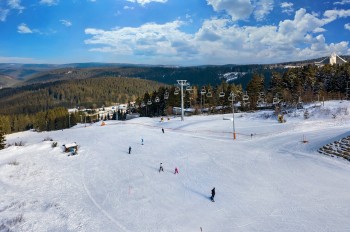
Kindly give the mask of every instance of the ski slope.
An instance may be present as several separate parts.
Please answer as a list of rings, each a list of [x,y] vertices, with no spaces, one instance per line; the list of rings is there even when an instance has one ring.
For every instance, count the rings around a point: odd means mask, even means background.
[[[324,107],[309,108],[310,119],[304,120],[303,109],[286,116],[287,122],[281,125],[268,111],[254,113],[235,113],[236,140],[232,140],[232,115],[191,116],[182,121],[177,117],[160,123],[160,118],[140,118],[127,121],[107,121],[105,126],[100,126],[101,122],[84,127],[84,123],[65,130],[41,133],[30,131],[7,135],[7,144],[23,141],[24,146],[12,146],[0,151],[0,231],[96,231],[141,232],[202,232],[239,231],[243,232],[260,231],[305,231],[309,232],[332,231],[350,231],[350,163],[342,159],[320,155],[316,150],[321,146],[350,134],[349,102],[326,102]],[[68,156],[62,150],[62,144],[75,142],[79,145],[78,156]],[[212,187],[216,188],[215,204],[209,200]],[[52,141],[43,141],[49,137],[58,142],[58,147],[52,148]],[[158,168],[162,161],[165,172],[158,173]],[[300,143],[304,136],[308,143]],[[173,174],[176,166],[180,174]],[[127,151],[130,145],[132,149],[130,156]]]

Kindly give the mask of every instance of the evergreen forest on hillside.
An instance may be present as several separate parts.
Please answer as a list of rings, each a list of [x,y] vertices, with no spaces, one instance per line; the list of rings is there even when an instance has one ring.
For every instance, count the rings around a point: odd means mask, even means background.
[[[134,78],[107,77],[60,81],[28,85],[20,87],[0,89],[0,127],[5,134],[29,129],[46,130],[55,130],[69,127],[82,120],[81,113],[68,114],[67,108],[77,107],[95,109],[105,106],[109,106],[115,103],[125,103],[136,101],[134,107],[129,104],[128,113],[138,113],[142,116],[165,116],[173,113],[173,107],[180,107],[180,94],[175,94],[179,90],[173,85],[169,86],[160,83]],[[266,77],[263,72],[254,72],[244,88],[241,84],[229,84],[224,81],[216,85],[207,84],[203,85],[189,85],[189,91],[185,91],[184,99],[185,107],[195,109],[194,113],[200,113],[203,108],[209,113],[223,113],[232,111],[232,102],[229,98],[230,94],[234,93],[234,103],[241,102],[239,110],[244,111],[264,108],[279,109],[295,108],[300,102],[307,103],[319,100],[342,99],[347,99],[349,94],[348,83],[350,79],[350,63],[342,65],[327,65],[320,67],[310,65],[299,68],[287,69],[282,72],[272,72],[270,77]],[[125,119],[125,115],[116,112],[108,119]],[[88,122],[94,119],[88,118]],[[98,118],[103,120],[107,118]]]

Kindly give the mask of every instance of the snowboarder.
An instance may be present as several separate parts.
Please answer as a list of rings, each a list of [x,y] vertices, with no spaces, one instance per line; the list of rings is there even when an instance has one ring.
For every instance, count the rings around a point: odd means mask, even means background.
[[[164,172],[163,167],[161,162],[160,165],[159,172],[162,171]]]
[[[215,191],[215,186],[211,191],[211,198],[210,198],[214,203]]]
[[[129,154],[131,154],[131,146],[129,146]]]
[[[179,172],[178,173],[178,169],[179,168],[175,167],[175,171],[174,174],[178,174]]]
[[[164,129],[162,127],[162,133],[164,133]]]
[[[144,142],[143,138],[142,137],[141,142],[141,144],[144,145],[143,141]]]

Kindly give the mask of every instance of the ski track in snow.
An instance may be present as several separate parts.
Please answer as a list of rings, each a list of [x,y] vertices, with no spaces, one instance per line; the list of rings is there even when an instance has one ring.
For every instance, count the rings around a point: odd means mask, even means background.
[[[310,232],[349,231],[348,221],[350,198],[346,195],[350,190],[350,164],[342,159],[323,156],[317,153],[317,149],[325,144],[349,135],[349,121],[347,116],[337,119],[316,119],[308,121],[292,118],[282,125],[272,120],[248,119],[252,114],[245,114],[241,117],[235,118],[237,139],[232,140],[232,122],[223,120],[222,115],[185,118],[184,122],[175,119],[162,123],[157,119],[138,119],[125,122],[108,122],[104,128],[95,124],[85,128],[77,127],[62,131],[41,133],[25,132],[7,136],[9,142],[23,138],[28,140],[24,147],[10,147],[0,152],[0,193],[4,193],[0,202],[0,225],[19,213],[23,214],[24,222],[8,227],[14,231],[113,231],[130,232],[143,231],[147,232],[160,231],[178,232],[183,231],[198,231],[201,226],[204,232],[223,231],[253,232],[258,231],[305,231]],[[76,140],[81,146],[78,156],[64,157],[59,150],[50,148],[50,142],[41,142],[47,136],[57,137],[60,144]],[[211,187],[216,187],[215,204],[209,200]],[[157,167],[161,161],[164,165],[164,173],[158,173]],[[7,165],[17,159],[20,166]],[[132,153],[127,155],[127,147],[132,145]],[[41,217],[47,224],[33,221]],[[175,166],[179,167],[179,174],[174,175]],[[300,143],[304,136],[310,143]],[[49,165],[58,164],[56,169],[51,170]],[[30,186],[35,182],[47,184]],[[140,144],[141,138],[145,139],[145,145]],[[61,198],[70,203],[60,202]],[[26,198],[34,198],[33,203]],[[165,133],[160,133],[163,126]]]

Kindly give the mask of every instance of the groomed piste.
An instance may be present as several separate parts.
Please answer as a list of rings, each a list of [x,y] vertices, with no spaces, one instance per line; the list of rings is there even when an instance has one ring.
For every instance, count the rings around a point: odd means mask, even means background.
[[[236,140],[232,137],[232,114],[192,116],[184,119],[174,118],[161,122],[160,118],[140,118],[127,121],[106,121],[103,127],[101,122],[85,126],[81,124],[69,129],[49,132],[40,132],[29,131],[8,135],[6,143],[12,145],[0,152],[0,231],[47,231],[174,232],[221,232],[234,231],[251,232],[340,231],[350,231],[350,162],[342,158],[326,156],[317,152],[320,147],[350,135],[350,102],[330,101],[321,106],[308,105],[309,119],[304,118],[304,108],[285,115],[286,123],[279,123],[271,111],[235,114]],[[70,157],[63,151],[62,144],[78,143],[78,154]],[[215,202],[210,201],[212,187],[216,189]],[[160,162],[165,172],[159,172]],[[52,146],[53,142],[57,142],[57,147]],[[176,166],[179,173],[174,175]],[[14,146],[20,142],[24,146]],[[130,145],[132,149],[128,155]]]

